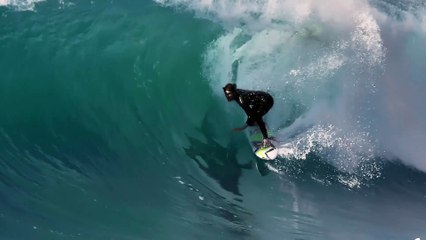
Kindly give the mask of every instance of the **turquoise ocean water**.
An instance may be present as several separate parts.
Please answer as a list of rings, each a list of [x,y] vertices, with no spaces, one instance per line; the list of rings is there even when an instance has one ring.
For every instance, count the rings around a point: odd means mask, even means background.
[[[176,0],[136,1],[0,0],[0,239],[124,239],[305,239],[426,239],[426,82],[424,76],[426,65],[426,6],[423,1],[295,0],[242,0],[224,1]],[[265,119],[279,141],[278,148],[291,148],[291,155],[266,163],[255,159],[245,134],[229,131],[243,124],[246,118],[236,104],[227,103],[220,89],[232,78],[232,63],[237,60],[240,68],[234,70],[239,88],[269,91],[274,96],[276,104]]]

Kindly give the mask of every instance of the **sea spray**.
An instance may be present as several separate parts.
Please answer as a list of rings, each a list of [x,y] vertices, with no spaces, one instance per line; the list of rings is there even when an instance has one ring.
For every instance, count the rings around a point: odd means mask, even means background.
[[[330,125],[344,133],[340,138],[348,138],[343,141],[357,145],[357,139],[362,139],[370,145],[364,152],[358,151],[360,158],[351,164],[362,161],[368,156],[372,158],[384,157],[390,160],[397,160],[426,171],[425,153],[419,150],[425,148],[426,138],[426,114],[422,106],[426,99],[426,84],[422,79],[426,52],[422,44],[425,39],[425,20],[421,12],[425,11],[424,5],[413,2],[407,3],[406,12],[399,11],[393,6],[380,1],[347,1],[343,2],[329,1],[266,1],[187,1],[159,0],[157,2],[166,6],[173,6],[192,11],[199,17],[210,19],[221,24],[225,30],[224,34],[213,42],[205,53],[205,75],[209,80],[212,88],[221,98],[219,89],[228,81],[232,62],[236,60],[240,60],[237,83],[240,88],[270,91],[276,99],[275,107],[266,117],[271,128],[289,127],[289,121],[306,121],[305,138],[309,138],[310,133],[323,124]],[[340,145],[335,156],[347,156],[353,147],[344,148]],[[330,161],[337,166],[344,160],[337,157]],[[245,42],[239,44],[232,44],[244,35]],[[316,118],[306,117],[316,115]]]

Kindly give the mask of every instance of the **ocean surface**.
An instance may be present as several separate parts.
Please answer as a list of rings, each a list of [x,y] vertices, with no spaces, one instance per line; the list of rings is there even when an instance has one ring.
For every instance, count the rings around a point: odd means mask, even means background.
[[[426,239],[426,3],[422,0],[148,0],[91,0],[0,0],[0,240],[50,239],[103,240],[237,239],[254,240],[343,240],[403,240]],[[245,123],[245,115],[237,105],[226,101],[221,88],[229,81],[236,81],[239,88],[267,91],[275,98],[275,106],[265,117],[269,129],[276,135],[278,148],[291,148],[291,155],[265,162],[255,158],[245,133],[230,130]]]

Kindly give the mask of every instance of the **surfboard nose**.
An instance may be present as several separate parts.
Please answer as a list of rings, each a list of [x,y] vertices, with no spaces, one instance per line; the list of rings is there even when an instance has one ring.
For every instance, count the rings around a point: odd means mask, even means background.
[[[274,160],[278,155],[278,151],[274,146],[270,146],[268,147],[264,147],[256,150],[255,152],[256,156],[262,159],[267,160]]]

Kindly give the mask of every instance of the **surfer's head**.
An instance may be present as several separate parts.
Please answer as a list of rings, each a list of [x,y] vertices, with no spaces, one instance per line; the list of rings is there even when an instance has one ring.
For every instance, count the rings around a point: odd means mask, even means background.
[[[223,86],[224,93],[228,101],[231,101],[235,99],[236,88],[236,84],[234,84],[228,83],[224,88]]]

